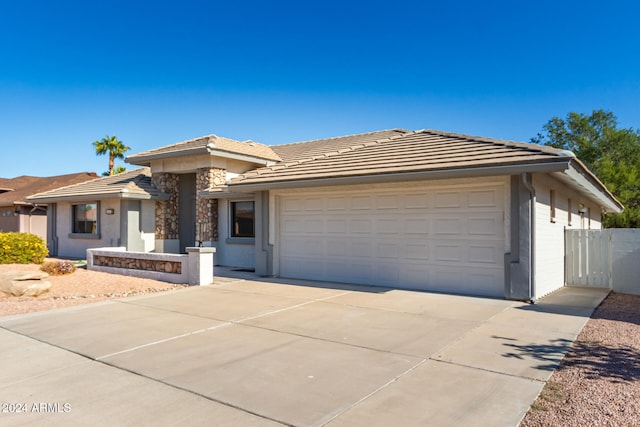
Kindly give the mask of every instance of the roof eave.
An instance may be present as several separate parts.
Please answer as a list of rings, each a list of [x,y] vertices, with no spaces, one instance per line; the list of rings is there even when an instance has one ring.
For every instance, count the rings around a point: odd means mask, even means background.
[[[31,203],[48,203],[84,201],[107,199],[118,199],[141,200],[167,200],[169,196],[162,194],[157,195],[153,194],[125,193],[119,192],[111,192],[107,193],[81,194],[53,197],[31,198],[26,199]]]
[[[179,151],[165,152],[163,153],[132,155],[125,158],[125,162],[131,164],[142,166],[150,166],[150,162],[154,160],[163,160],[168,158],[181,157],[200,154],[207,154],[208,152],[207,147],[201,146],[203,147],[198,147],[183,149]]]
[[[311,179],[286,180],[252,184],[230,183],[229,190],[233,192],[251,192],[276,189],[313,187],[320,186],[379,183],[433,179],[442,179],[519,174],[523,172],[556,172],[566,170],[569,166],[569,159],[558,161],[539,163],[484,166],[480,167],[454,168],[413,172],[406,172],[384,173],[372,175],[360,175]]]
[[[222,150],[214,149],[209,149],[206,147],[198,147],[180,151],[145,155],[133,155],[126,158],[125,162],[136,165],[149,167],[151,162],[157,160],[164,160],[177,157],[182,157],[194,155],[206,154],[219,157],[244,161],[260,165],[270,166],[278,162],[277,160],[273,160],[247,155],[240,154]]]
[[[235,153],[230,152],[221,150],[214,149],[209,151],[212,156],[216,156],[231,159],[244,161],[261,165],[270,166],[274,165],[279,161],[261,158],[253,156]]]
[[[624,210],[624,206],[613,195],[588,169],[578,162],[572,162],[564,173],[564,174],[587,193],[593,195],[593,198],[597,200],[607,212],[620,213]]]

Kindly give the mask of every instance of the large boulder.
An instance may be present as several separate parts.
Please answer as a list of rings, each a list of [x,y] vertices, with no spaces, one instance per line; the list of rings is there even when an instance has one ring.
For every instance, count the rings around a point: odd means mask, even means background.
[[[50,276],[46,273],[38,272],[23,273],[19,272],[8,272],[0,274],[0,291],[13,296],[33,296],[35,297],[49,290],[51,286],[50,282],[42,280]]]

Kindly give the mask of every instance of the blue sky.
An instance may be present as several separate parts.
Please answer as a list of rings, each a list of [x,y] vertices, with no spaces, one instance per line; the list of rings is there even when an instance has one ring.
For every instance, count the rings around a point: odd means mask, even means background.
[[[640,31],[637,24],[640,8],[636,1],[454,1],[319,1],[315,2],[245,1],[80,1],[0,0],[0,178],[27,175],[45,176],[86,171],[104,172],[108,159],[96,156],[91,142],[112,133],[137,152],[213,133],[238,140],[250,139],[270,145],[391,128],[434,129],[528,142],[552,116],[564,117],[570,110],[585,113],[601,108],[614,112],[623,127],[640,128]]]

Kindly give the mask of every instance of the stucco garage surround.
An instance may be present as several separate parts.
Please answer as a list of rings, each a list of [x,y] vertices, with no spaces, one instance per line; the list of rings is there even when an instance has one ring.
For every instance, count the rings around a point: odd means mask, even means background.
[[[277,208],[275,269],[281,277],[310,279],[484,295],[504,297],[504,254],[508,249],[508,182],[506,177],[408,182],[379,185],[346,186],[329,188],[302,189],[273,192]]]

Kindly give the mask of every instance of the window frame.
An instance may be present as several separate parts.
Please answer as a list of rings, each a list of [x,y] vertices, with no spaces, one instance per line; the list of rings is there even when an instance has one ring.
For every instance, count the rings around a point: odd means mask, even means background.
[[[255,210],[255,200],[229,200],[229,237],[226,243],[254,244],[255,240],[255,217],[256,219]],[[239,204],[251,204],[252,209],[251,210],[252,215],[251,218],[251,226],[252,230],[251,233],[243,232],[240,231],[241,226],[238,222],[237,208]],[[248,209],[244,211],[248,214]]]
[[[69,234],[69,238],[99,239],[101,238],[100,228],[101,224],[100,213],[100,201],[87,201],[89,202],[75,203],[71,203],[70,208],[71,206],[71,231]],[[78,206],[87,206],[89,205],[95,205],[96,214],[95,225],[95,232],[81,232],[77,231],[76,225],[77,221],[76,220],[77,211],[76,210]],[[87,222],[93,222],[91,221],[84,221]]]

